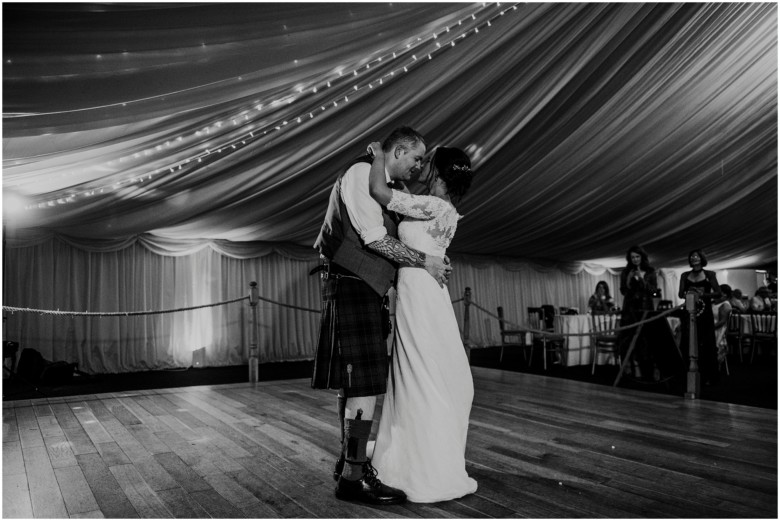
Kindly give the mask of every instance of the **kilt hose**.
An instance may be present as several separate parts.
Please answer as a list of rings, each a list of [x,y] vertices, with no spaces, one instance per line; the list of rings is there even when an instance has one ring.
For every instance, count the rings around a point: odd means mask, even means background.
[[[386,393],[389,364],[386,340],[387,332],[382,325],[388,318],[383,315],[383,299],[363,281],[353,276],[332,275],[322,279],[322,311],[320,329],[311,386],[318,389],[343,389],[346,398],[378,395]]]

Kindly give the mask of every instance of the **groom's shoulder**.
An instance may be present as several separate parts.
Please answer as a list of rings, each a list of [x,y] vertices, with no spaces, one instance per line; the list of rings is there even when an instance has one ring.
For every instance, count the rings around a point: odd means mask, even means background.
[[[368,156],[362,156],[351,161],[342,174],[343,177],[352,177],[357,175],[359,177],[368,176],[370,169],[372,157]]]
[[[369,155],[363,155],[352,160],[347,166],[346,170],[348,170],[356,165],[364,164],[371,165],[372,163],[373,157]]]

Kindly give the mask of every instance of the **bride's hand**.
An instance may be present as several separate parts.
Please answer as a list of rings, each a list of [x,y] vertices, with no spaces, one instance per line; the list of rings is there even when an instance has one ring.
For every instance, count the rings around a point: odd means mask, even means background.
[[[381,143],[379,142],[373,142],[368,145],[367,149],[367,153],[373,157],[382,157],[384,154],[382,150]]]
[[[428,255],[425,260],[425,269],[437,282],[442,287],[448,283],[449,276],[452,268],[447,264],[445,264],[442,258],[436,256]]]

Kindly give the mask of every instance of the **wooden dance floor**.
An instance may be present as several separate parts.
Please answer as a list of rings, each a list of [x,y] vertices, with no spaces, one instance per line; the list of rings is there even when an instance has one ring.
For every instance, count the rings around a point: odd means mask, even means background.
[[[3,518],[133,517],[240,518],[513,518],[777,518],[777,411],[693,400],[561,379],[473,367],[476,391],[466,456],[468,471],[480,484],[476,494],[450,502],[376,507],[344,503],[334,498],[331,474],[339,438],[334,394],[311,389],[307,379],[208,386],[3,402]]]

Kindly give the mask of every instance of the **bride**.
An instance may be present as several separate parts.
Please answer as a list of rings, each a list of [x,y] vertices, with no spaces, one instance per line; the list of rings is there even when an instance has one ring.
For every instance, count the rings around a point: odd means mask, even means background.
[[[465,451],[469,418],[474,391],[472,376],[447,287],[440,286],[425,270],[402,267],[398,270],[396,316],[395,347],[372,463],[386,484],[403,490],[411,502],[428,503],[454,499],[477,491],[477,482],[468,476],[465,467]],[[443,257],[454,235],[460,216],[454,206],[469,188],[473,177],[468,156],[461,149],[438,147],[422,172],[430,194],[426,196],[411,195],[388,187],[381,144],[375,142],[368,147],[375,155],[370,172],[370,194],[381,204],[390,210],[406,216],[398,226],[399,239],[408,246],[431,255]]]

